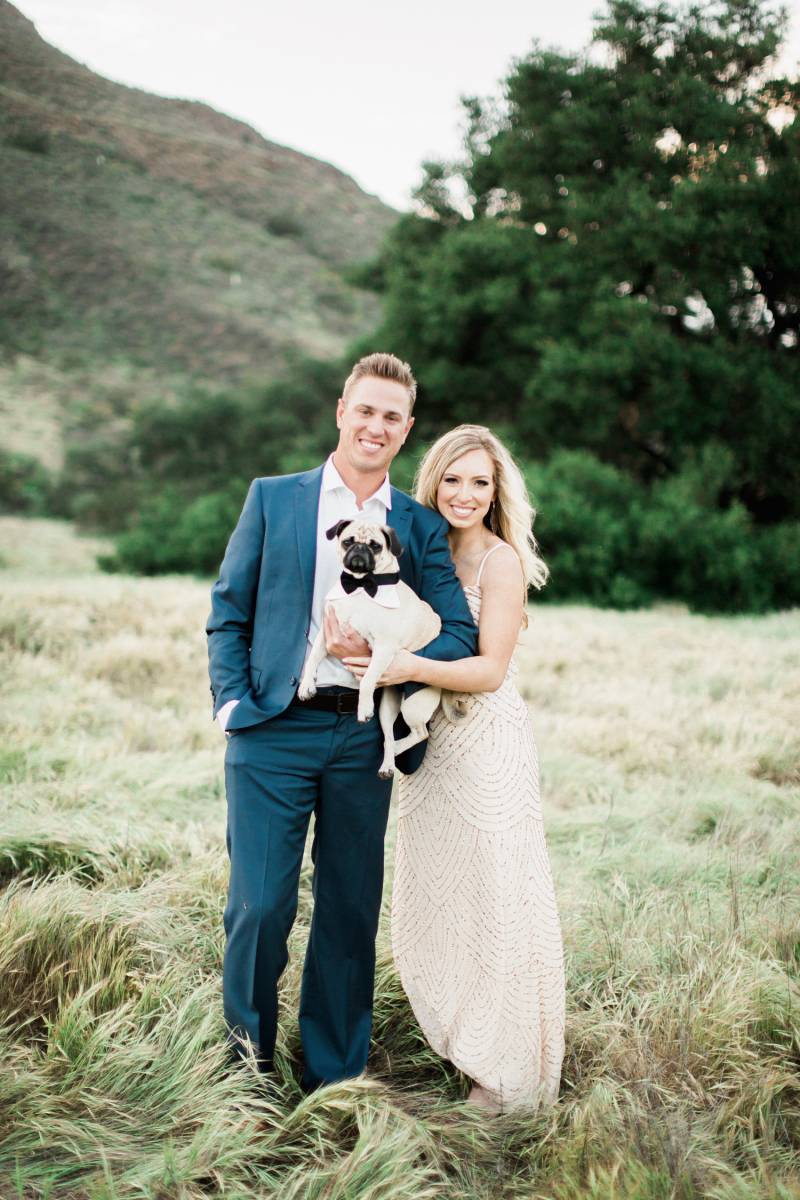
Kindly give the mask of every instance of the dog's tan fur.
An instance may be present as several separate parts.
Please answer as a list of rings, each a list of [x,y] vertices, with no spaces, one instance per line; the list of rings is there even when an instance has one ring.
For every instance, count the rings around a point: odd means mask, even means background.
[[[399,607],[387,608],[378,603],[361,588],[348,595],[325,600],[333,608],[340,624],[347,624],[370,644],[372,651],[370,664],[359,685],[358,720],[364,722],[374,715],[374,692],[378,678],[399,649],[419,650],[439,634],[442,622],[434,610],[403,582],[395,585],[400,599]],[[398,687],[383,687],[381,695],[379,718],[384,737],[384,757],[379,771],[380,777],[389,777],[393,773],[395,756],[426,738],[428,723],[442,697],[440,688],[424,687],[404,699]],[[387,527],[353,519],[338,531],[337,548],[340,561],[344,560],[343,539],[353,537],[358,542],[379,542],[384,549],[376,555],[374,572],[378,574],[396,572],[398,563],[388,544],[391,530]],[[316,671],[328,652],[322,628],[316,638],[304,670],[298,693],[300,699],[307,699],[316,693]],[[402,714],[411,732],[396,744],[393,735],[393,726],[398,713]]]

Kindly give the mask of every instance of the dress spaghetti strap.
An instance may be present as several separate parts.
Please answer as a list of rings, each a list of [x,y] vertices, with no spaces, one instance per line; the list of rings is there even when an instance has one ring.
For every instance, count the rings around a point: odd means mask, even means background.
[[[480,586],[481,575],[485,564],[489,556],[496,550],[502,546],[509,545],[505,541],[500,541],[490,548],[483,557],[479,565],[476,581],[474,586]]]

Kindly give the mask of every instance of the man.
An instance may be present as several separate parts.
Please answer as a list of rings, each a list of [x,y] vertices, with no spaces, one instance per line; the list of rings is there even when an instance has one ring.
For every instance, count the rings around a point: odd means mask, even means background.
[[[356,718],[357,681],[340,659],[370,652],[367,644],[323,612],[323,599],[340,574],[335,542],[325,531],[357,513],[395,529],[405,550],[400,559],[400,577],[436,610],[442,621],[442,633],[419,653],[447,661],[476,653],[476,630],[449,555],[445,520],[390,485],[387,470],[412,428],[416,383],[408,365],[389,354],[372,354],[357,362],[337,404],[338,445],[324,466],[299,474],[253,480],[214,586],[207,628],[213,711],[228,735],[225,766],[231,872],[224,924],[227,937],[223,973],[224,1010],[231,1040],[238,1050],[250,1039],[263,1069],[271,1067],[277,1024],[277,984],[287,962],[287,940],[296,912],[299,876],[310,815],[316,816],[312,848],[314,908],[302,979],[300,1020],[306,1090],[363,1072],[371,1030],[376,936],[383,881],[383,846],[392,782],[378,777],[384,742],[377,717],[362,725]],[[329,654],[318,669],[318,694],[302,703],[296,694],[305,659],[323,621]],[[426,742],[397,761],[405,773],[420,765]]]

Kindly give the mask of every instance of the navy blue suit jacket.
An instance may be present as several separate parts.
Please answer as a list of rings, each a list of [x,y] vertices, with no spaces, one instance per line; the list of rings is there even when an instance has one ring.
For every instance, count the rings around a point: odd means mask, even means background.
[[[218,578],[211,591],[212,608],[206,626],[214,717],[225,702],[235,698],[240,700],[230,715],[227,728],[235,731],[269,719],[284,711],[296,693],[306,652],[314,585],[318,507],[322,475],[322,467],[292,475],[257,478],[251,483],[240,518],[229,540]],[[401,578],[438,613],[442,621],[441,634],[418,653],[433,659],[454,660],[477,652],[477,631],[450,557],[444,518],[392,486],[387,522],[395,529],[405,550],[398,561]],[[408,774],[422,762],[427,741],[399,756],[397,767]],[[397,737],[406,731],[400,718]]]

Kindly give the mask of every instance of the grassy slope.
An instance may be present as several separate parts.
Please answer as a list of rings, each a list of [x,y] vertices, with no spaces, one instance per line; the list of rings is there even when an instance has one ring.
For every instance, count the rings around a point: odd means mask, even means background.
[[[8,0],[0,0],[0,354],[0,395],[15,383],[14,353],[30,354],[42,364],[43,380],[52,372],[60,376],[36,406],[6,415],[17,399],[0,406],[0,419],[15,446],[36,445],[45,421],[44,459],[58,458],[60,414],[95,394],[99,405],[111,371],[117,374],[117,394],[132,402],[159,386],[167,393],[188,379],[230,383],[245,377],[272,378],[281,371],[288,351],[335,356],[348,341],[376,323],[375,298],[350,286],[342,269],[373,254],[395,214],[337,169],[264,139],[248,126],[199,103],[161,98],[108,81],[46,44]]]
[[[372,1079],[330,1089],[302,1102],[297,1089],[296,992],[310,901],[306,871],[291,963],[282,984],[281,1077],[272,1099],[259,1098],[247,1070],[222,1074],[220,972],[226,871],[221,737],[210,721],[203,631],[208,584],[183,578],[140,580],[95,575],[87,567],[93,544],[73,542],[66,527],[42,523],[28,540],[19,522],[2,521],[0,630],[4,815],[0,853],[0,1015],[5,1028],[0,1081],[0,1196],[127,1196],[435,1197],[790,1197],[800,1189],[800,1118],[798,828],[800,753],[797,731],[800,613],[732,620],[692,617],[677,609],[623,614],[574,607],[536,609],[518,660],[542,758],[545,819],[565,939],[568,977],[567,1049],[559,1105],[547,1116],[482,1123],[459,1104],[465,1082],[425,1049],[391,966],[386,915],[381,930]]]
[[[214,378],[234,379],[249,372],[271,374],[289,346],[331,355],[363,324],[371,301],[345,284],[336,268],[314,256],[298,238],[277,235],[240,215],[209,204],[206,199],[174,181],[155,181],[130,163],[107,157],[100,165],[93,146],[58,138],[46,155],[5,146],[0,157],[3,234],[35,278],[22,319],[41,323],[39,349],[57,361],[73,366],[110,356]]]

